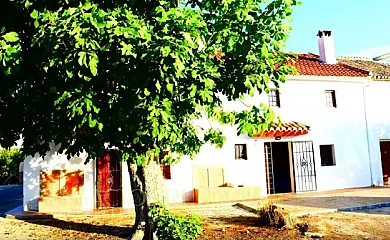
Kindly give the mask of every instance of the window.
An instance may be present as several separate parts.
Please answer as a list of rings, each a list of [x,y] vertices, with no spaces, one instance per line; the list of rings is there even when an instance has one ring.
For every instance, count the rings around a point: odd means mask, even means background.
[[[246,144],[235,144],[235,159],[238,160],[247,160],[247,149]]]
[[[171,179],[171,166],[169,165],[163,166],[165,165],[160,165],[161,169],[164,179]]]
[[[335,108],[337,107],[336,102],[336,98],[335,91],[333,90],[326,90],[325,93],[326,103],[326,107]]]
[[[334,166],[336,165],[334,155],[334,145],[320,145],[321,164],[321,166]]]
[[[171,166],[169,165],[163,165],[162,163],[162,159],[170,152],[166,151],[162,151],[164,152],[161,152],[159,160],[160,164],[160,166],[164,179],[171,179]]]
[[[271,89],[269,93],[268,98],[269,106],[274,107],[280,107],[280,95],[278,90],[276,89]]]

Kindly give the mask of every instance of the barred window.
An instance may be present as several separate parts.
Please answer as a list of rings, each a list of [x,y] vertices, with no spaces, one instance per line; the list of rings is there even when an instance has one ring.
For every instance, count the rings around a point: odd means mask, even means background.
[[[336,101],[336,97],[335,92],[334,90],[326,90],[325,93],[326,103],[326,107],[335,108],[337,107]]]
[[[249,159],[247,157],[247,148],[246,144],[235,144],[235,159],[238,160],[245,160]]]
[[[280,95],[278,90],[276,89],[271,89],[269,93],[268,98],[269,106],[274,107],[280,107]]]

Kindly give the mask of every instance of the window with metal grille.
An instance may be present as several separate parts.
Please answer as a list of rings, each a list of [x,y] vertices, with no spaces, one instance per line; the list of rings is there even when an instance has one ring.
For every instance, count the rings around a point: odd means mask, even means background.
[[[336,98],[335,91],[333,90],[326,90],[325,93],[326,103],[326,107],[335,108],[337,107],[336,102]]]
[[[235,159],[238,160],[247,160],[247,148],[246,144],[235,144]]]
[[[276,89],[271,89],[269,93],[268,98],[269,106],[274,107],[280,107],[280,95],[278,90]]]
[[[320,145],[321,167],[322,166],[334,166],[336,165],[335,161],[334,152],[334,145]]]

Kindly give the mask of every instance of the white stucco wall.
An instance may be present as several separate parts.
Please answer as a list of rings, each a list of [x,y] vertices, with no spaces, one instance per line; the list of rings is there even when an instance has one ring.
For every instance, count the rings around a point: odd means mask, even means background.
[[[374,181],[381,181],[381,168],[380,164],[379,139],[386,138],[390,139],[390,125],[384,125],[387,119],[390,120],[390,112],[375,110],[374,105],[385,102],[385,89],[381,95],[371,86],[371,90],[366,89],[366,95],[370,96],[368,104],[369,126],[373,126],[370,132],[370,156],[368,150],[364,103],[364,79],[338,78],[304,77],[295,77],[280,87],[281,107],[274,110],[281,116],[283,121],[296,121],[310,126],[311,130],[307,135],[295,137],[283,138],[279,141],[309,141],[313,142],[318,191],[367,186],[371,186],[370,158]],[[225,126],[221,128],[227,138],[226,142],[222,149],[217,149],[209,145],[203,146],[199,155],[192,160],[187,157],[183,157],[180,163],[171,166],[171,179],[165,181],[167,188],[169,202],[176,202],[193,201],[193,166],[224,165],[226,172],[225,181],[248,186],[261,186],[262,195],[266,195],[265,159],[264,154],[264,142],[275,141],[275,138],[249,138],[245,136],[237,136],[235,127]],[[69,161],[65,157],[52,154],[44,161],[38,157],[30,157],[25,160],[24,186],[24,203],[25,209],[32,209],[39,194],[39,169],[78,168],[83,165],[86,174],[85,187],[85,199],[83,203],[83,209],[87,210],[95,208],[95,169],[94,162],[84,165],[84,158],[74,158]],[[321,166],[319,144],[334,144],[336,166]],[[123,199],[123,208],[133,208],[133,201],[127,168],[124,162],[122,175]],[[247,144],[247,150],[248,160],[234,160],[234,144]],[[325,103],[325,90],[336,90],[337,108],[326,108]],[[257,104],[268,101],[267,95],[263,95],[245,99],[245,104]],[[224,107],[228,109],[243,109],[246,107],[240,102],[224,102]],[[208,127],[209,123],[205,118],[196,123]],[[382,89],[382,85],[378,84],[375,88]],[[215,123],[210,123],[215,127],[220,127]]]
[[[363,93],[364,79],[359,80],[344,78],[336,78],[332,81],[328,78],[319,78],[299,77],[284,84],[280,87],[281,107],[276,109],[277,114],[281,116],[283,121],[296,121],[311,126],[309,134],[303,136],[283,138],[279,141],[313,141],[317,180],[317,191],[367,186],[371,186],[371,174],[369,168],[369,157],[367,143]],[[168,189],[175,189],[182,195],[181,201],[193,201],[192,189],[192,166],[201,165],[214,165],[223,164],[227,170],[226,176],[227,181],[247,185],[256,185],[262,187],[262,195],[266,194],[265,162],[264,151],[264,142],[275,141],[274,138],[255,138],[251,139],[245,136],[236,137],[236,131],[234,127],[222,127],[227,140],[222,149],[216,149],[210,145],[202,147],[200,154],[192,161],[184,157],[181,162],[172,168],[172,179],[167,181]],[[319,146],[323,144],[334,144],[336,166],[321,166]],[[247,144],[248,161],[234,160],[234,144]],[[336,90],[337,108],[326,108],[325,103],[325,90]],[[257,104],[268,101],[267,95],[262,95],[244,100],[245,104]],[[240,102],[225,102],[224,107],[228,109],[243,109],[246,107]],[[198,125],[208,126],[208,121],[199,121]],[[180,194],[176,194],[176,201],[180,201]],[[218,127],[218,124],[212,123],[213,127]]]
[[[379,145],[380,140],[390,140],[390,111],[387,105],[390,103],[390,82],[383,81],[372,81],[367,84],[365,89],[367,112],[367,122],[369,130],[369,142],[371,161],[371,167],[373,175],[373,183],[379,185],[383,185],[382,166],[381,162],[380,143]]]
[[[297,121],[309,125],[312,129],[307,135],[292,139],[292,141],[298,140],[313,141],[315,164],[316,164],[317,186],[319,191],[346,188],[367,186],[371,186],[371,177],[369,169],[369,161],[364,110],[364,101],[363,94],[364,82],[350,82],[351,79],[344,79],[340,78],[336,81],[328,79],[316,79],[316,81],[306,81],[311,79],[308,77],[303,81],[298,79],[294,81],[290,81],[282,85],[281,90],[281,108],[277,110],[282,119]],[[321,162],[319,146],[323,144],[334,144],[335,158],[336,166],[321,166]],[[327,108],[325,105],[325,90],[335,90],[336,96],[337,108]]]
[[[82,202],[82,210],[90,210],[94,209],[94,195],[95,191],[94,182],[94,161],[90,161],[88,164],[84,164],[87,155],[83,154],[79,157],[74,157],[69,160],[67,159],[66,155],[57,153],[58,147],[52,146],[52,150],[48,152],[45,158],[37,156],[39,155],[26,157],[24,161],[24,171],[23,176],[24,180],[23,193],[24,196],[23,201],[23,207],[25,211],[30,210],[38,210],[38,199],[40,196],[40,170],[61,170],[65,169],[70,170],[75,170],[80,169],[84,170],[84,196]]]

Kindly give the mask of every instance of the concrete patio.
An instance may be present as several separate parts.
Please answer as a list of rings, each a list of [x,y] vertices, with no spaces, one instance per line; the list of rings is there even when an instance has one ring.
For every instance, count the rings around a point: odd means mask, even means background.
[[[390,206],[390,187],[372,187],[366,188],[347,189],[322,192],[317,192],[293,194],[287,194],[272,196],[269,198],[273,199],[278,206],[286,209],[298,216],[322,213],[328,212],[345,211],[356,209],[363,207],[367,208],[384,207]],[[246,201],[244,202],[239,202],[243,205],[253,209],[257,209],[259,205],[259,201]]]

